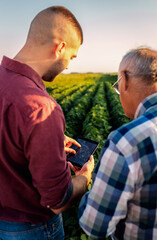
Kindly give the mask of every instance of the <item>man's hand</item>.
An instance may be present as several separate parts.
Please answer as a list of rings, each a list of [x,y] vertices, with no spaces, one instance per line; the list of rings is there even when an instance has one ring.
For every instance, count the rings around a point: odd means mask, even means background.
[[[76,154],[76,151],[73,149],[69,147],[73,144],[74,144],[79,147],[81,147],[81,145],[75,140],[65,135],[64,134],[65,138],[64,143],[64,148],[66,153],[71,153]]]
[[[54,209],[50,208],[55,214],[58,214],[68,209],[72,204],[74,200],[79,198],[80,199],[86,191],[88,185],[91,179],[92,173],[94,166],[94,159],[92,155],[91,154],[89,161],[85,163],[81,169],[79,169],[75,167],[69,162],[68,163],[69,165],[75,173],[76,175],[77,176],[72,178],[73,188],[73,193],[69,201],[63,206],[58,209]]]
[[[70,162],[68,162],[68,163],[70,167],[75,173],[76,176],[85,176],[87,179],[87,185],[88,185],[91,179],[93,168],[94,170],[94,160],[93,155],[91,155],[89,160],[83,165],[81,169],[75,166]]]

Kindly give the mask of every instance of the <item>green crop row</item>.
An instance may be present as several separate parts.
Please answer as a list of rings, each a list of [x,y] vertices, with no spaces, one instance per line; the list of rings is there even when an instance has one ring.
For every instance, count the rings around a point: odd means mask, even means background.
[[[99,86],[97,93],[94,98],[93,101],[93,105],[91,109],[87,115],[84,122],[83,123],[83,127],[82,131],[84,136],[89,139],[94,140],[99,142],[99,146],[96,152],[97,153],[96,158],[97,159],[98,159],[100,152],[108,135],[110,132],[112,127],[110,125],[108,121],[109,117],[106,101],[104,89],[104,82],[102,81]]]
[[[108,134],[109,134],[111,127],[108,122],[108,116],[109,118],[107,107],[105,96],[104,87],[104,82],[102,78],[100,82],[101,83],[97,82],[95,93],[92,94],[92,99],[90,94],[88,93],[80,100],[85,99],[82,101],[79,100],[79,108],[74,108],[77,109],[79,114],[80,114],[80,105],[84,110],[85,105],[83,101],[88,99],[87,98],[93,101],[89,112],[87,114],[86,112],[86,117],[84,121],[83,120],[82,131],[82,135],[92,140],[96,140],[100,143],[99,148],[96,152],[97,152],[95,160],[98,159],[99,154],[102,147]],[[92,240],[92,238],[88,237],[80,228],[78,224],[77,216],[78,206],[79,202],[77,202],[75,206],[73,206],[67,211],[63,214],[63,217],[65,229],[66,239],[77,240],[83,239],[86,240]],[[72,122],[75,117],[78,120],[77,116],[70,115]],[[88,189],[89,191],[92,186],[92,182],[88,185]],[[72,125],[70,121],[70,126]]]
[[[98,86],[99,85],[92,85],[87,91],[78,101],[74,107],[67,113],[66,118],[66,134],[71,136],[72,137],[76,138],[79,135],[81,135],[82,129],[82,124],[85,118],[87,113],[90,109],[91,108],[92,100],[97,90]]]
[[[87,86],[89,85],[85,86],[82,86],[78,88],[77,92],[76,92],[71,95],[66,96],[60,103],[61,106],[63,110],[65,116],[65,118],[67,114],[72,107],[77,105],[79,101],[79,100],[83,95],[87,93],[88,89],[90,89],[91,85]]]
[[[120,103],[119,97],[113,90],[111,86],[117,79],[117,74],[69,74],[67,75],[62,75],[58,76],[54,82],[45,84],[48,92],[61,106],[63,110],[65,116],[66,124],[66,130],[65,134],[74,138],[81,135],[92,140],[95,140],[99,142],[99,147],[94,156],[95,160],[97,162],[102,147],[109,133],[113,130],[120,126],[129,121],[126,117]],[[92,238],[88,237],[81,229],[79,226],[77,216],[79,201],[67,211],[63,213],[63,220],[65,232],[65,240],[91,240]],[[92,186],[92,182],[91,182],[88,187],[89,190]]]

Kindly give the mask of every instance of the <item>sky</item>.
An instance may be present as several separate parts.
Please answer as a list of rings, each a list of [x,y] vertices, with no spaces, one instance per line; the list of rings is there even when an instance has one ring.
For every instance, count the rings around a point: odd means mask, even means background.
[[[77,72],[81,73],[88,72],[95,72],[110,73],[118,71],[119,64],[124,54],[131,49],[143,46],[150,47],[157,50],[157,0],[26,0],[0,0],[0,61],[3,55],[13,58],[24,44],[26,39],[29,27],[32,20],[38,12],[50,6],[59,5],[68,8],[75,16],[79,22],[83,30],[84,37],[84,41],[79,50],[77,58],[70,63],[69,69],[64,71],[64,73]]]

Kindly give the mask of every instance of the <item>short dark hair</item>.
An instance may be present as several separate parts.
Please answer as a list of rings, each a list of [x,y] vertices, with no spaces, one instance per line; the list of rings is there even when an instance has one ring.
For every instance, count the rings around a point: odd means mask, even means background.
[[[75,16],[66,8],[62,6],[54,6],[46,9],[49,10],[53,12],[54,13],[58,13],[63,15],[73,26],[77,31],[80,36],[81,42],[82,45],[83,41],[83,32],[81,27]]]
[[[67,23],[71,24],[71,25],[75,30],[77,34],[80,39],[81,45],[83,42],[83,34],[82,29],[79,23],[75,17],[69,10],[64,7],[60,6],[54,6],[45,9],[38,13],[32,21],[30,27],[28,34],[27,41],[31,41],[33,40],[34,42],[43,44],[49,41],[51,41],[52,37],[51,31],[50,30],[54,23],[53,22],[53,18],[55,15],[59,15],[63,16],[64,20],[67,20]],[[63,25],[61,29],[59,30],[64,32],[64,22],[63,20]]]

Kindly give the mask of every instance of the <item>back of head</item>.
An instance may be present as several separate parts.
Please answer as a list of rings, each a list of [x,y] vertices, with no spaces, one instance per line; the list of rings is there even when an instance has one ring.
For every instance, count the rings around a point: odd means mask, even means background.
[[[52,42],[52,39],[58,38],[61,40],[67,40],[64,38],[69,38],[71,37],[68,31],[69,31],[70,27],[73,29],[73,33],[75,31],[77,35],[80,40],[81,45],[83,41],[83,35],[81,27],[74,15],[67,9],[61,6],[54,6],[46,9],[38,13],[31,23],[26,43],[29,44],[35,43],[38,45],[43,45]]]
[[[126,72],[131,78],[131,76],[137,79],[141,79],[145,86],[146,85],[151,85],[155,83],[157,83],[157,51],[147,48],[141,47],[143,48],[140,48],[134,49],[128,52],[123,58],[120,64],[120,68],[121,70]]]

